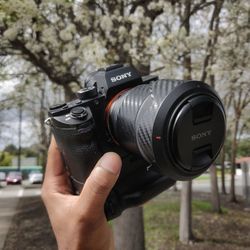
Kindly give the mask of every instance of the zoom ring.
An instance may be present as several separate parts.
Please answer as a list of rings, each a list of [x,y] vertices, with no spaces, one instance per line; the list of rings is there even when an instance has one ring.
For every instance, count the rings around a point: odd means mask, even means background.
[[[155,157],[154,156],[152,145],[152,139],[153,127],[155,120],[157,114],[162,102],[166,97],[175,87],[184,81],[172,80],[159,80],[148,85],[150,93],[141,106],[139,111],[137,115],[135,128],[136,134],[137,144],[139,148],[140,152],[145,160],[149,162],[154,162]]]

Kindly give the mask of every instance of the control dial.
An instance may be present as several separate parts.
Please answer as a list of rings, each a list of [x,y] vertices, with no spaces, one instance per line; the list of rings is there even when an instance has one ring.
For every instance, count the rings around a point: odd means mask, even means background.
[[[87,110],[83,107],[76,107],[72,109],[71,108],[70,114],[72,118],[83,119],[85,119],[86,118],[88,114]]]

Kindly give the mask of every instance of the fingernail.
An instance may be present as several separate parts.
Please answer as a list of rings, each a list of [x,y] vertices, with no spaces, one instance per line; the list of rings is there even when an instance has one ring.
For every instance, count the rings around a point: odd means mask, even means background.
[[[116,175],[120,172],[121,166],[121,160],[119,156],[117,154],[113,153],[107,153],[103,155],[99,163],[101,167],[110,172]]]

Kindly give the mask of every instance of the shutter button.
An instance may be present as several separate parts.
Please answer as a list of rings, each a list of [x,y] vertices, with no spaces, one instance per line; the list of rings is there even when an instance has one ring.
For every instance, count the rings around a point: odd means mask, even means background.
[[[72,109],[71,108],[70,114],[72,118],[83,119],[85,119],[86,118],[88,114],[87,110],[83,107],[76,107]]]
[[[80,90],[76,93],[77,97],[81,100],[84,100],[92,98],[97,96],[98,94],[96,86],[89,86],[91,87],[87,87]]]

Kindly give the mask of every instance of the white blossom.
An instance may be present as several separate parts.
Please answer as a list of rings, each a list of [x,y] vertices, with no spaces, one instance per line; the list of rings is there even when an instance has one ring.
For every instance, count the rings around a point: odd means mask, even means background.
[[[124,26],[120,26],[118,30],[118,31],[121,36],[127,33],[127,31],[125,27]]]
[[[113,28],[113,23],[111,19],[109,18],[111,17],[109,17],[105,15],[106,16],[102,16],[101,19],[100,25],[103,30],[109,33]]]
[[[73,36],[71,32],[67,29],[63,29],[65,30],[61,30],[59,34],[59,35],[62,40],[66,42],[72,40]]]
[[[71,64],[73,59],[74,59],[78,56],[75,50],[73,49],[69,50],[71,49],[68,50],[64,52],[63,52],[62,56],[63,62],[70,64]]]
[[[148,10],[159,10],[163,8],[165,4],[165,1],[161,0],[156,2],[155,1],[151,1],[148,5],[148,7],[147,5]]]
[[[120,16],[120,12],[117,8],[114,12],[114,15],[119,16]]]
[[[123,46],[124,50],[129,51],[130,48],[130,44],[129,43],[125,43]]]
[[[140,19],[140,18],[144,18],[144,14],[145,12],[143,7],[142,6],[138,6],[136,9],[135,14],[136,17]]]
[[[73,92],[77,92],[78,91],[80,87],[78,83],[76,82],[70,82],[69,85]]]
[[[41,37],[42,42],[51,48],[55,49],[54,50],[58,49],[59,44],[56,38],[57,36],[55,28],[52,26],[47,26],[46,28],[46,25],[42,31],[42,39]]]
[[[17,27],[12,27],[8,29],[3,33],[5,34],[3,34],[5,38],[11,41],[15,40],[18,34],[18,30],[19,31]]]

